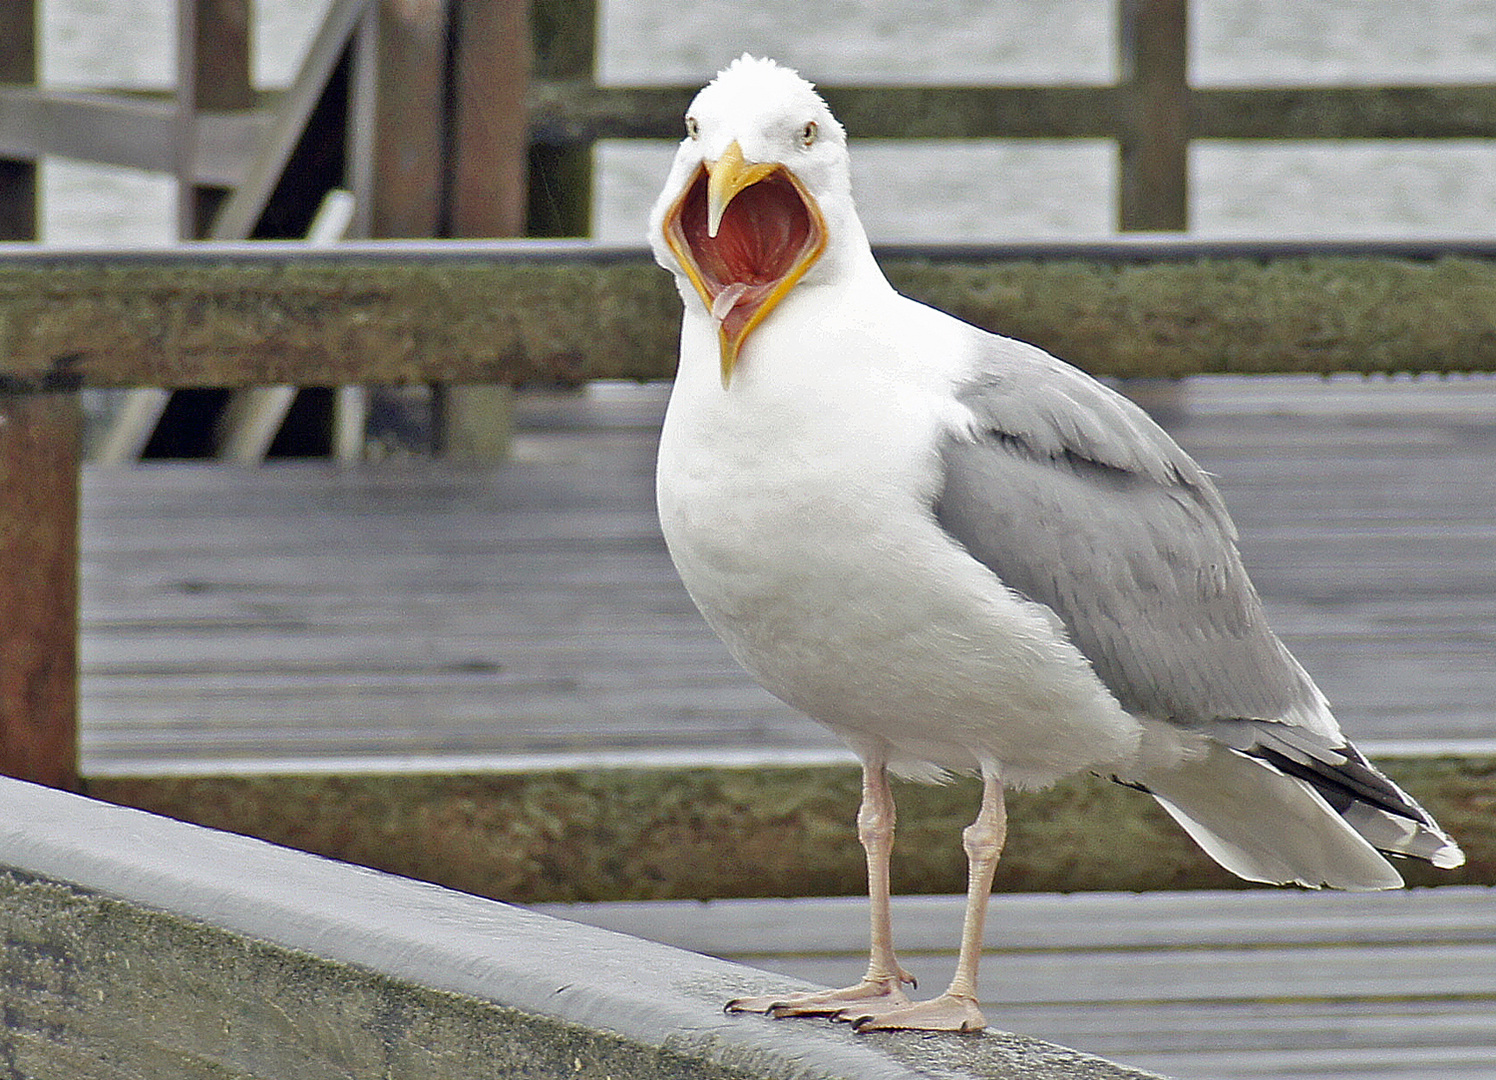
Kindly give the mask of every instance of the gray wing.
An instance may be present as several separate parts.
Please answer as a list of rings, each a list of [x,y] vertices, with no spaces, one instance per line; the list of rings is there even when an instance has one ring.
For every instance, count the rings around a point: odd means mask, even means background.
[[[1194,726],[1235,719],[1277,720],[1298,709],[1313,715],[1320,699],[1311,681],[1273,634],[1237,552],[1234,528],[1210,479],[1142,410],[1081,372],[1032,347],[992,338],[980,373],[957,392],[975,419],[974,430],[948,435],[941,448],[944,478],[934,513],[943,528],[1012,589],[1056,612],[1099,676],[1128,711]]]

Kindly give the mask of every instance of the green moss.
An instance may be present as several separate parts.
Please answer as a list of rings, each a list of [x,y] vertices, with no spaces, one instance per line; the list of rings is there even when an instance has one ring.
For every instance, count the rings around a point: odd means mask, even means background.
[[[655,378],[673,372],[680,304],[668,275],[642,256],[619,261],[500,260],[440,261],[291,257],[282,262],[85,261],[0,266],[0,377],[41,381],[63,361],[90,386],[240,386],[258,384],[571,382],[598,377]],[[1227,259],[1121,264],[1074,261],[887,260],[896,287],[981,326],[1035,342],[1092,371],[1122,376],[1179,376],[1200,372],[1339,372],[1496,370],[1496,264],[1476,259],[1306,257],[1271,260]]]
[[[866,871],[853,824],[861,786],[855,767],[740,769],[626,769],[447,776],[314,776],[97,778],[87,782],[92,796],[492,897],[519,902],[861,894]],[[1213,864],[1146,795],[1090,777],[1075,777],[1044,792],[1011,795],[1009,838],[995,887],[1006,892],[1238,887],[1242,883]],[[1404,759],[1385,763],[1389,772],[1437,815],[1465,847],[1470,862],[1452,874],[1405,862],[1402,867],[1413,884],[1496,883],[1496,761],[1489,759]],[[898,892],[946,893],[963,891],[966,873],[959,832],[974,816],[980,792],[973,781],[941,787],[897,784],[899,822],[893,873]]]

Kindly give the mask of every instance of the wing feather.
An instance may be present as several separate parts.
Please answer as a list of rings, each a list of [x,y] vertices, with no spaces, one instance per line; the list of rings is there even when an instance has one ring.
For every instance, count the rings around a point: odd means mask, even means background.
[[[1039,349],[995,338],[979,374],[957,390],[973,421],[970,429],[949,434],[941,448],[944,481],[934,511],[944,529],[1015,591],[1054,610],[1100,677],[1129,711],[1190,726],[1235,719],[1318,721],[1325,734],[1337,733],[1314,684],[1273,634],[1235,546],[1236,531],[1212,482],[1138,406]]]

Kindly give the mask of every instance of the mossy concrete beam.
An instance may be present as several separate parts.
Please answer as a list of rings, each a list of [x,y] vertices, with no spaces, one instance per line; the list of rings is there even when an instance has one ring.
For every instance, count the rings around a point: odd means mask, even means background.
[[[853,765],[741,768],[630,768],[499,772],[470,775],[282,775],[181,777],[92,777],[85,784],[91,796],[508,901],[525,902],[855,895],[865,892],[865,866],[853,826],[860,793],[859,770]],[[997,891],[1142,890],[1239,887],[1244,884],[1214,864],[1147,795],[1092,777],[1073,777],[1044,792],[1011,794],[1008,842],[997,873]],[[1404,860],[1399,867],[1414,884],[1496,884],[1496,759],[1404,758],[1379,762],[1391,776],[1423,802],[1463,845],[1469,862],[1452,874]],[[964,892],[966,867],[960,833],[975,815],[981,793],[974,780],[941,787],[896,783],[899,820],[892,871],[896,891],[942,894]]]
[[[790,1024],[722,1013],[722,1002],[733,995],[783,989],[782,977],[384,874],[10,780],[0,778],[0,1072],[56,1080],[139,1077],[161,1080],[230,1080],[241,1077],[352,1080],[571,1078],[601,1080],[967,1080],[1147,1080],[1148,1075],[1042,1042],[998,1034],[933,1038],[913,1033],[861,1037],[839,1024]]]
[[[673,374],[681,304],[670,279],[644,252],[584,243],[493,242],[365,244],[329,253],[294,244],[204,245],[148,255],[0,252],[0,386],[15,389],[73,386],[241,387],[261,384],[572,383],[595,378],[661,378]],[[1206,372],[1440,372],[1496,370],[1496,248],[1400,245],[1341,246],[1229,245],[1146,239],[1128,243],[886,250],[883,265],[899,289],[989,329],[1030,340],[1100,375],[1169,377]]]

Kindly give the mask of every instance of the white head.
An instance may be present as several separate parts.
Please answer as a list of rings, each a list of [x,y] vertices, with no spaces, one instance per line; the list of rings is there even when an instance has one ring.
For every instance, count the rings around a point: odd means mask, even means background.
[[[724,385],[729,379],[743,340],[798,283],[839,263],[849,244],[866,244],[852,204],[846,135],[812,85],[791,69],[744,54],[698,93],[686,115],[687,136],[679,146],[668,180],[650,215],[649,238],[659,263],[676,274],[686,304],[700,302],[718,326]]]

